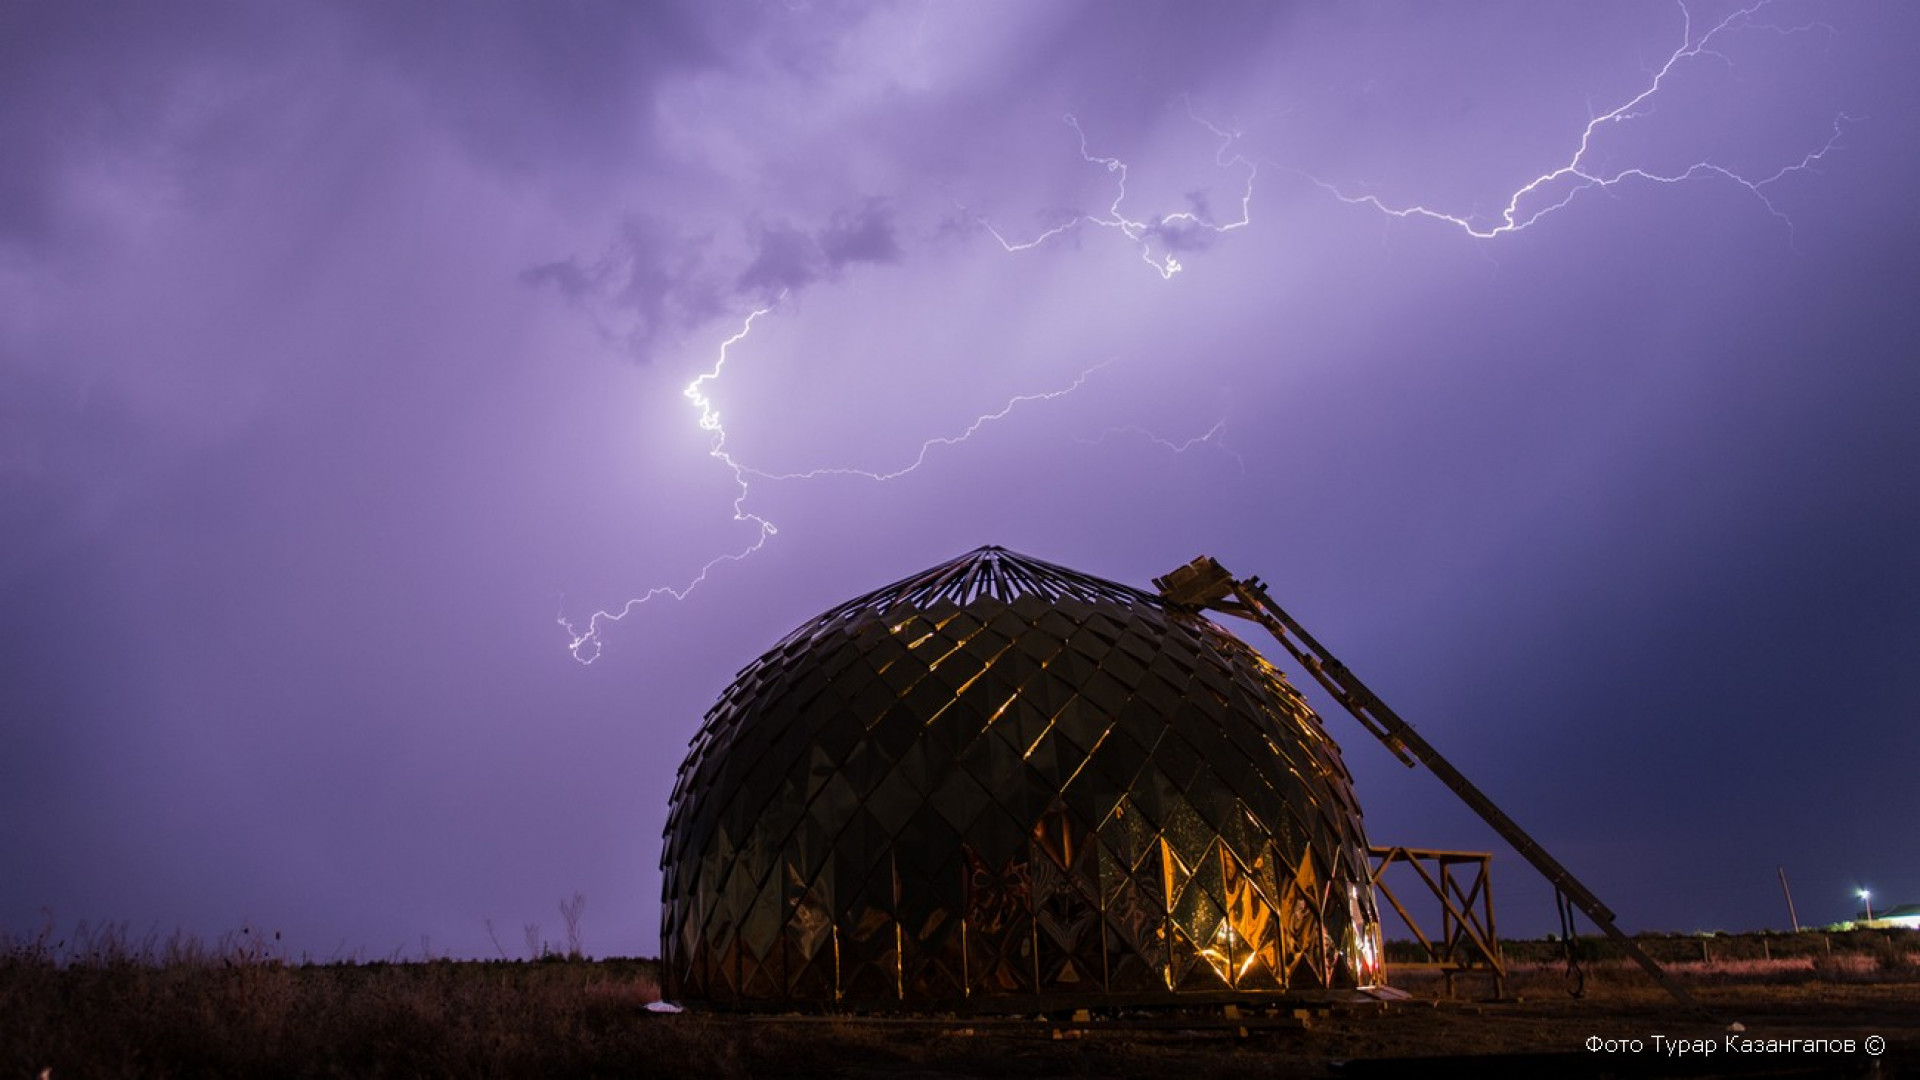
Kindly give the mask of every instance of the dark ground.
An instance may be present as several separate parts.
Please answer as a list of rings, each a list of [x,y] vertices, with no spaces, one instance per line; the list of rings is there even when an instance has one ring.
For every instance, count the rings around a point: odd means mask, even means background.
[[[1491,987],[1464,985],[1449,999],[1436,979],[1397,974],[1407,1001],[1330,1004],[1244,1017],[1245,1035],[1219,1014],[1103,1019],[1078,1027],[1068,1017],[871,1019],[652,1013],[644,1005],[658,996],[653,963],[638,960],[299,964],[242,948],[184,953],[121,946],[75,957],[19,943],[0,960],[0,1077],[365,1076],[787,1076],[817,1078],[1153,1077],[1264,1078],[1463,1074],[1478,1076],[1920,1076],[1920,969],[1907,949],[1746,959],[1739,948],[1710,943],[1715,959],[1671,962],[1669,969],[1713,1015],[1688,1014],[1639,971],[1607,958],[1588,962],[1584,997],[1571,998],[1563,966],[1539,961],[1516,963],[1501,1000],[1473,1000]],[[1745,1050],[1740,1040],[1852,1040],[1852,1049]],[[1610,1048],[1588,1049],[1592,1039],[1617,1040]]]
[[[1273,1077],[1420,1076],[1461,1069],[1473,1076],[1920,1076],[1920,984],[1801,983],[1784,986],[1749,983],[1710,985],[1689,977],[1692,992],[1716,1017],[1689,1016],[1655,987],[1639,985],[1621,973],[1621,983],[1601,982],[1577,1000],[1553,989],[1496,1002],[1417,998],[1373,1007],[1331,1006],[1247,1032],[1192,1028],[1133,1032],[1118,1024],[1077,1033],[1035,1020],[1024,1026],[770,1019],[748,1022],[797,1041],[813,1031],[819,1054],[795,1056],[787,1075],[825,1077],[940,1078],[1082,1076],[1137,1077]],[[1747,1050],[1739,1040],[1852,1039],[1852,1052]],[[1592,1038],[1621,1040],[1615,1048],[1588,1050]],[[1701,1040],[1712,1045],[1710,1054],[1697,1044],[1680,1053],[1677,1040]],[[1878,1055],[1865,1048],[1871,1035],[1887,1041]]]

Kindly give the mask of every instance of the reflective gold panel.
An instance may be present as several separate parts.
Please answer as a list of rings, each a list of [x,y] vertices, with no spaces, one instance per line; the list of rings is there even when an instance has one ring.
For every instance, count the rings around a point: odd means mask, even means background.
[[[1252,998],[1377,982],[1378,928],[1361,815],[1338,750],[1295,689],[1255,651],[1204,617],[1172,608],[1153,595],[989,546],[840,606],[801,627],[744,670],[709,713],[679,774],[666,830],[662,954],[666,995],[680,1001],[741,1008],[1009,1010]]]

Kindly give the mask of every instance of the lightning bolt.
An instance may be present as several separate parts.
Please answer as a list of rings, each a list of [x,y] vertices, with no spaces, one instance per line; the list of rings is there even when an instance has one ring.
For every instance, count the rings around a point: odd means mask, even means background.
[[[1054,400],[1078,390],[1095,373],[1108,366],[1112,361],[1106,360],[1086,368],[1068,385],[1056,390],[1016,395],[998,410],[978,416],[958,435],[929,438],[923,442],[914,458],[904,466],[887,472],[878,472],[856,467],[838,466],[821,467],[799,472],[775,473],[749,468],[744,471],[758,478],[773,481],[808,480],[834,476],[853,476],[881,482],[897,479],[919,469],[935,447],[957,445],[965,442],[986,425],[1003,419],[1020,405],[1030,402]]]
[[[1792,230],[1792,219],[1770,198],[1769,187],[1792,174],[1813,169],[1841,145],[1846,126],[1858,119],[1841,112],[1833,121],[1831,134],[1822,144],[1764,175],[1751,175],[1705,159],[1673,172],[1635,165],[1610,170],[1591,164],[1604,135],[1651,115],[1677,70],[1706,57],[1732,65],[1719,43],[1740,30],[1759,29],[1786,35],[1819,28],[1822,24],[1788,27],[1761,24],[1755,19],[1773,0],[1759,0],[1735,10],[1697,34],[1693,14],[1683,2],[1680,41],[1637,94],[1587,121],[1567,159],[1512,190],[1495,220],[1418,205],[1394,205],[1373,194],[1353,194],[1298,168],[1289,169],[1347,204],[1368,207],[1397,219],[1424,219],[1456,227],[1476,240],[1491,240],[1530,228],[1590,192],[1638,182],[1670,185],[1715,178],[1738,186]],[[749,508],[751,481],[780,482],[854,476],[877,482],[895,481],[921,468],[936,450],[961,444],[1023,405],[1053,400],[1077,391],[1111,360],[1084,369],[1070,384],[1052,390],[1014,395],[1000,409],[979,415],[957,434],[925,439],[907,463],[888,470],[832,465],[782,473],[756,467],[737,459],[728,447],[727,431],[707,388],[723,375],[731,352],[785,296],[784,291],[772,304],[750,311],[737,331],[722,342],[713,365],[686,385],[682,395],[697,409],[699,427],[712,435],[707,455],[721,463],[735,485],[731,519],[751,526],[753,539],[742,548],[708,560],[684,586],[658,586],[614,609],[596,611],[579,627],[562,613],[557,620],[568,634],[570,655],[585,666],[602,655],[604,629],[661,596],[683,601],[723,563],[743,561],[759,551],[779,530],[771,520]],[[1126,210],[1130,165],[1119,157],[1098,154],[1076,115],[1062,117],[1076,134],[1081,161],[1111,176],[1114,194],[1101,212],[1078,215],[1022,241],[1011,239],[984,216],[972,216],[1009,255],[1031,251],[1086,227],[1117,231],[1163,281],[1187,269],[1176,254],[1251,225],[1257,166],[1235,148],[1243,135],[1199,117],[1188,98],[1186,115],[1218,140],[1213,163],[1222,170],[1245,170],[1237,221],[1216,221],[1201,207],[1141,218]],[[1177,442],[1137,426],[1111,427],[1083,443],[1098,444],[1115,437],[1140,437],[1177,455],[1205,445],[1233,457],[1244,474],[1246,461],[1221,438],[1226,424],[1222,420],[1198,436]]]
[[[1810,31],[1824,24],[1789,27],[1767,26],[1752,21],[1771,1],[1763,0],[1733,11],[1696,37],[1692,12],[1682,3],[1682,40],[1638,93],[1610,110],[1588,120],[1570,157],[1563,163],[1534,177],[1511,193],[1495,222],[1491,223],[1421,205],[1394,206],[1373,195],[1350,195],[1335,185],[1300,170],[1292,170],[1347,204],[1369,206],[1396,219],[1422,218],[1454,226],[1476,239],[1490,240],[1526,229],[1563,208],[1588,191],[1605,190],[1634,181],[1670,185],[1714,177],[1735,184],[1758,200],[1768,213],[1782,220],[1791,235],[1792,221],[1770,198],[1766,188],[1787,176],[1811,169],[1840,145],[1845,125],[1858,120],[1844,113],[1835,116],[1832,133],[1822,145],[1768,174],[1757,178],[1709,161],[1697,161],[1674,173],[1633,166],[1607,171],[1589,165],[1596,140],[1609,129],[1618,129],[1654,112],[1657,100],[1677,68],[1706,56],[1732,64],[1715,42],[1739,29],[1751,27],[1786,34]]]
[[[693,379],[682,393],[699,411],[699,427],[713,434],[708,453],[729,471],[737,488],[732,504],[732,520],[754,525],[754,540],[741,550],[717,556],[703,565],[691,580],[681,587],[659,586],[626,601],[618,610],[598,610],[591,615],[582,630],[562,612],[556,619],[570,637],[568,650],[577,662],[588,666],[600,657],[604,645],[601,636],[604,627],[620,621],[641,606],[663,595],[681,601],[708,578],[713,569],[722,563],[742,561],[757,552],[779,531],[772,521],[745,508],[749,493],[748,470],[726,449],[727,434],[718,411],[704,389],[706,384],[720,378],[732,348],[750,335],[755,322],[773,310],[773,305],[752,310],[746,317],[740,329],[722,342],[712,368]],[[784,291],[775,299],[776,304],[787,295]]]
[[[739,551],[722,554],[706,562],[684,586],[659,586],[626,601],[619,608],[594,611],[582,628],[562,613],[555,619],[569,637],[568,651],[581,665],[590,665],[603,653],[603,630],[659,596],[683,601],[722,563],[742,561],[759,551],[779,531],[774,522],[746,507],[751,491],[749,478],[770,481],[810,480],[833,476],[854,476],[881,482],[894,480],[920,469],[935,448],[963,444],[983,428],[1006,417],[1023,404],[1055,400],[1077,390],[1112,361],[1103,361],[1083,370],[1069,385],[1054,390],[1014,395],[1000,409],[978,416],[957,435],[929,438],[922,443],[913,459],[903,466],[884,472],[846,466],[821,467],[800,472],[769,472],[741,462],[727,447],[727,433],[719,411],[708,394],[706,385],[722,377],[731,349],[749,336],[756,321],[771,312],[786,295],[783,291],[773,304],[749,312],[740,329],[721,343],[714,365],[691,381],[682,394],[699,412],[698,426],[713,435],[707,455],[720,462],[732,477],[736,489],[732,505],[732,521],[750,523],[754,531],[753,540]]]
[[[1014,395],[1000,409],[977,416],[960,433],[926,439],[906,464],[884,471],[852,466],[824,466],[798,471],[774,472],[738,460],[727,447],[727,430],[706,388],[723,374],[731,349],[749,336],[757,320],[770,313],[787,294],[783,291],[773,304],[749,312],[739,330],[721,343],[714,365],[689,383],[682,393],[699,412],[699,427],[713,436],[708,452],[730,475],[735,486],[731,519],[751,525],[754,537],[744,548],[709,559],[684,586],[657,586],[613,609],[596,610],[581,627],[561,612],[556,618],[569,637],[569,653],[583,665],[592,663],[603,653],[603,630],[660,596],[683,601],[723,563],[744,561],[760,550],[779,530],[772,521],[748,508],[752,480],[779,482],[854,476],[882,483],[898,479],[920,469],[936,449],[963,444],[988,425],[1004,419],[1022,405],[1054,400],[1077,391],[1111,360],[1088,366],[1068,385],[1052,390]],[[1215,223],[1193,209],[1157,216],[1150,220],[1130,218],[1124,211],[1128,165],[1118,158],[1095,155],[1076,116],[1063,117],[1077,134],[1082,160],[1115,176],[1115,195],[1103,214],[1084,215],[1023,242],[1012,242],[983,218],[979,220],[1009,254],[1029,250],[1084,225],[1117,230],[1134,243],[1142,259],[1166,280],[1184,269],[1172,249],[1194,246],[1199,233],[1224,234],[1250,225],[1256,165],[1232,149],[1241,136],[1199,117],[1187,100],[1187,116],[1220,140],[1214,161],[1221,169],[1245,168],[1239,220]],[[1203,435],[1177,444],[1139,428],[1113,428],[1093,442],[1103,441],[1110,434],[1138,434],[1177,453],[1210,442],[1246,466],[1240,456],[1217,441],[1222,422]]]
[[[1117,157],[1101,156],[1092,152],[1087,134],[1072,113],[1062,119],[1077,134],[1082,161],[1103,168],[1114,177],[1115,194],[1104,213],[1080,215],[1024,241],[1012,241],[983,216],[976,219],[1010,255],[1040,247],[1060,236],[1087,226],[1117,230],[1136,246],[1140,258],[1166,281],[1186,268],[1173,252],[1176,248],[1195,246],[1194,237],[1200,233],[1225,234],[1249,225],[1257,166],[1238,152],[1228,155],[1241,133],[1225,130],[1195,114],[1189,98],[1186,103],[1188,117],[1221,140],[1214,161],[1221,169],[1245,168],[1245,186],[1240,199],[1241,216],[1236,222],[1214,223],[1195,211],[1180,211],[1147,219],[1131,218],[1121,208],[1127,197],[1128,164]],[[1156,240],[1162,250],[1155,254]]]
[[[1223,419],[1216,422],[1204,433],[1179,442],[1163,437],[1145,428],[1135,425],[1109,427],[1093,438],[1080,438],[1075,440],[1089,445],[1099,445],[1116,436],[1131,436],[1140,437],[1175,454],[1183,454],[1204,443],[1234,459],[1242,476],[1247,472],[1245,459],[1239,452],[1228,446],[1220,436],[1227,424]]]

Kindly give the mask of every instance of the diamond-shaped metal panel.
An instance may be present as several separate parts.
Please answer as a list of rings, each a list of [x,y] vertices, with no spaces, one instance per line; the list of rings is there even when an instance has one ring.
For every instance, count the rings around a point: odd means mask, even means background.
[[[664,848],[663,975],[670,998],[729,1007],[992,1010],[1267,996],[1369,984],[1378,930],[1361,819],[1339,752],[1296,691],[1259,654],[1202,616],[1171,609],[1153,594],[986,547],[840,606],[800,628],[739,674],[694,738],[675,787]]]

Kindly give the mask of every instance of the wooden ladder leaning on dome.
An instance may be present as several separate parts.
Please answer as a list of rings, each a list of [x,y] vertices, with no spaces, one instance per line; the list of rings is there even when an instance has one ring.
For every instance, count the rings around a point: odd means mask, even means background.
[[[1614,913],[1461,773],[1273,600],[1257,576],[1237,580],[1213,557],[1203,556],[1153,582],[1168,603],[1195,610],[1208,609],[1257,622],[1330,694],[1410,768],[1421,763],[1453,791],[1555,887],[1561,907],[1569,903],[1587,915],[1617,945],[1687,1009],[1704,1014],[1707,1010],[1615,923]]]

